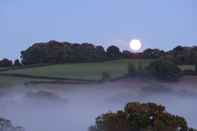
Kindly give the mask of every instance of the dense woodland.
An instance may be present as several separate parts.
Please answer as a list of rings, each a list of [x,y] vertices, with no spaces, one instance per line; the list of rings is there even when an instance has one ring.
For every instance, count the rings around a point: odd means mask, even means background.
[[[16,59],[13,63],[12,61],[8,59],[4,59],[0,61],[0,67],[15,66],[25,65],[46,64],[55,64],[66,63],[87,62],[97,62],[110,60],[123,58],[140,59],[152,59],[165,58],[169,59],[177,64],[181,65],[182,64],[196,64],[197,62],[197,46],[189,47],[178,46],[173,49],[169,51],[165,51],[158,49],[146,49],[141,53],[133,53],[127,50],[125,50],[121,52],[119,48],[115,46],[114,45],[110,46],[105,50],[103,46],[95,46],[94,44],[88,43],[84,43],[80,44],[76,43],[64,42],[52,41],[48,41],[50,42],[42,43],[36,43],[27,49],[23,51],[21,51],[21,61],[17,60]]]

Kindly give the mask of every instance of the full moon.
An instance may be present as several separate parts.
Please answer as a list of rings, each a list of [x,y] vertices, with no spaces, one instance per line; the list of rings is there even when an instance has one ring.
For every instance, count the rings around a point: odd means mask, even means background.
[[[130,44],[130,48],[134,51],[139,51],[142,47],[142,42],[141,44],[140,40],[134,39],[132,41],[131,39],[129,46]]]

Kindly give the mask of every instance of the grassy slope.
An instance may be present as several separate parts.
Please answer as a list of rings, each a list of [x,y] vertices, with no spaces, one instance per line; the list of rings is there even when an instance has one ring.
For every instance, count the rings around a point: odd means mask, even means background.
[[[118,60],[106,62],[94,63],[87,63],[69,64],[53,65],[41,67],[28,68],[24,69],[18,69],[14,70],[4,71],[2,73],[12,74],[16,74],[29,75],[37,77],[41,76],[44,77],[49,77],[68,78],[76,79],[93,80],[97,80],[101,79],[101,76],[102,72],[108,72],[111,76],[112,78],[116,78],[122,76],[126,74],[128,69],[127,70],[128,63],[132,63],[137,66],[139,64],[141,64],[145,66],[149,64],[152,60],[135,60],[121,59],[123,60]],[[33,79],[27,78],[12,77],[4,76],[0,76],[0,87],[11,86],[17,84],[24,83],[32,80]],[[182,65],[184,66],[179,66],[182,70],[189,69],[194,70],[195,68],[194,66],[190,65]],[[38,81],[41,79],[37,79]]]
[[[25,83],[25,80],[27,79],[23,78],[12,77],[4,76],[0,76],[0,87],[10,87],[21,83]]]
[[[60,78],[64,78],[83,79],[96,80],[101,79],[101,76],[102,72],[108,72],[111,76],[113,78],[119,77],[125,75],[127,72],[127,67],[129,62],[131,62],[135,64],[141,63],[146,64],[148,64],[150,60],[133,60],[121,59],[123,60],[118,60],[106,62],[98,63],[88,63],[70,64],[54,65],[43,67],[38,67],[26,69],[10,70],[3,73],[14,74],[22,74],[36,76],[56,77]]]

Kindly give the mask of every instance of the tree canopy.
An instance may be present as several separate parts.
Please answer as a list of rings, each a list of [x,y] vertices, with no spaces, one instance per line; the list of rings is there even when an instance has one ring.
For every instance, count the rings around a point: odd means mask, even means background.
[[[6,58],[5,58],[1,60],[0,61],[0,67],[8,67],[12,66],[13,62],[12,64],[12,61]]]
[[[112,112],[106,113],[96,118],[96,123],[95,125],[90,127],[88,131],[195,131],[197,130],[188,127],[187,122],[184,118],[179,116],[173,115],[167,112],[164,106],[155,104],[153,103],[142,103],[134,102],[132,103],[128,103],[125,107],[123,111],[118,111],[115,113]]]
[[[50,42],[42,43],[36,43],[27,49],[21,52],[22,63],[26,65],[35,64],[47,63],[54,64],[64,63],[71,62],[91,62],[102,61],[106,60],[106,52],[102,46],[94,46],[93,44],[89,43],[81,43],[83,44],[65,42],[49,41]]]

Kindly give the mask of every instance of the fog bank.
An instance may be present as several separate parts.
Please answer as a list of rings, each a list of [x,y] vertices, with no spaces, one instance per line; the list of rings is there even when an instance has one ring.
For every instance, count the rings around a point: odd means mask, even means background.
[[[188,120],[190,126],[197,128],[197,103],[196,105],[197,95],[195,88],[194,90],[195,85],[191,84],[175,83],[167,83],[163,84],[156,82],[149,82],[141,80],[123,80],[114,82],[110,82],[101,84],[77,85],[49,85],[45,84],[39,85],[27,85],[29,86],[20,85],[10,88],[6,88],[0,89],[0,116],[10,120],[16,125],[22,126],[28,131],[87,131],[87,128],[94,123],[96,117],[101,114],[110,111],[116,111],[119,109],[123,109],[126,103],[135,101],[148,102],[154,102],[158,104],[162,104],[166,106],[168,111],[171,113],[183,116]]]

